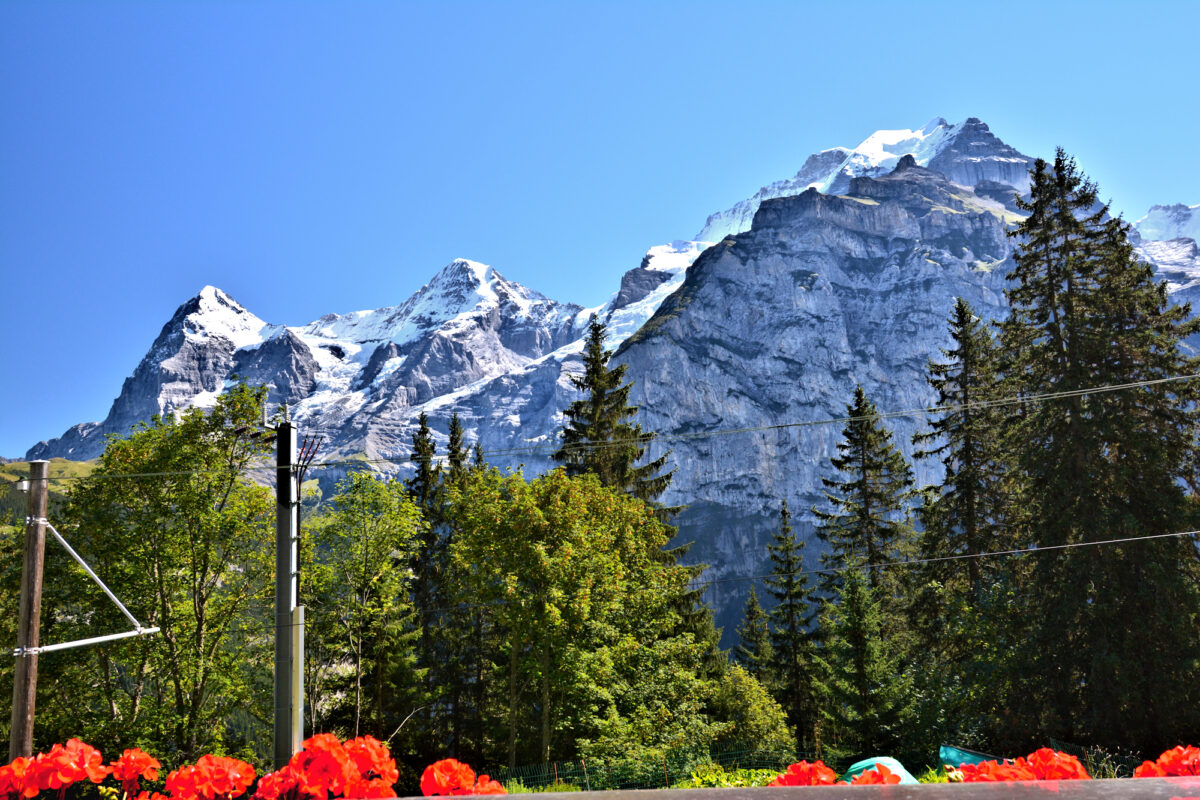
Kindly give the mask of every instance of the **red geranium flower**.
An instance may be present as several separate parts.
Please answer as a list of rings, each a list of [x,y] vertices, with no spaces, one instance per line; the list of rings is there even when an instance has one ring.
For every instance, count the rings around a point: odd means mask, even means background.
[[[1146,761],[1134,771],[1134,778],[1181,776],[1200,776],[1200,748],[1192,746],[1178,746],[1162,753],[1155,762]],[[3,786],[0,781],[0,792]]]
[[[121,757],[112,763],[109,768],[113,777],[122,783],[122,789],[126,800],[136,797],[139,793],[139,779],[144,778],[152,781],[158,779],[158,771],[161,765],[159,761],[137,748],[132,748],[124,751]]]
[[[399,777],[396,761],[390,756],[387,746],[371,736],[363,736],[347,741],[343,747],[363,779],[380,779],[389,786],[393,786]]]
[[[861,772],[861,773],[853,778],[850,785],[877,785],[898,784],[901,779],[899,775],[892,772],[883,764],[877,764],[875,768]]]
[[[312,788],[306,785],[304,774],[289,763],[281,769],[264,776],[258,782],[254,796],[255,800],[306,800],[313,797]]]
[[[372,800],[376,798],[395,798],[396,794],[393,787],[394,780],[375,779],[365,780],[360,779],[347,785],[346,790],[346,797],[350,797],[363,800]]]
[[[454,759],[443,759],[428,766],[422,775],[421,784],[422,793],[426,796],[447,795],[506,794],[502,786],[483,774],[477,783],[474,771],[467,765]]]
[[[27,777],[31,772],[31,768],[35,762],[32,758],[18,757],[8,765],[0,766],[0,800],[15,800],[24,794]]]
[[[492,779],[486,774],[481,774],[473,788],[473,794],[478,795],[504,795],[508,793],[499,782]]]
[[[1036,776],[1028,766],[1023,763],[1001,763],[994,760],[990,760],[974,764],[964,764],[959,768],[964,782],[987,782],[1028,781],[1037,780]],[[1024,762],[1024,759],[1018,759],[1019,762]]]
[[[786,771],[773,780],[768,786],[807,786],[832,785],[839,782],[837,774],[819,760],[812,763],[805,761],[791,764]]]
[[[358,778],[358,773],[348,754],[337,737],[330,734],[321,734],[304,741],[304,750],[292,756],[289,765],[310,789],[313,797],[325,800],[331,795],[337,796],[342,794],[348,781]]]
[[[1091,779],[1077,757],[1049,748],[1040,748],[1028,756],[1026,760],[1027,765],[1039,780]]]
[[[61,797],[70,786],[85,779],[99,784],[109,773],[109,768],[104,766],[100,751],[73,737],[64,745],[54,744],[49,752],[38,755],[26,775],[23,796],[30,798],[35,797],[40,791],[49,790],[57,791]]]
[[[200,757],[195,765],[185,766],[169,774],[166,780],[166,789],[175,800],[190,800],[197,797],[206,800],[230,800],[243,794],[254,780],[256,773],[250,764],[236,759],[210,755]]]

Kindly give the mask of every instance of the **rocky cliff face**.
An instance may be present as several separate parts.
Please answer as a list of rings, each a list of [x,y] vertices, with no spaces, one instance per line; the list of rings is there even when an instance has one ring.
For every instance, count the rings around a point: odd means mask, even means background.
[[[627,365],[643,427],[661,433],[651,455],[670,449],[677,472],[666,502],[689,505],[679,520],[681,541],[696,541],[689,557],[711,564],[712,595],[728,636],[734,632],[750,577],[767,571],[765,549],[782,499],[787,499],[800,531],[810,531],[809,509],[824,502],[820,481],[841,437],[840,417],[859,383],[883,412],[925,408],[934,398],[925,380],[925,364],[949,344],[945,326],[956,297],[965,297],[983,317],[1001,317],[1012,242],[1004,233],[1020,219],[1013,198],[1026,189],[1029,159],[1002,142],[978,119],[952,126],[939,118],[918,131],[880,131],[854,149],[837,148],[812,155],[794,178],[772,184],[709,220],[698,240],[656,246],[622,280],[610,303],[591,309],[551,300],[474,261],[455,260],[401,305],[326,317],[296,328],[267,324],[217,289],[207,287],[177,311],[125,385],[104,422],[83,424],[29,450],[29,458],[91,458],[102,452],[104,433],[122,434],[154,414],[210,404],[235,375],[270,387],[270,403],[287,402],[304,432],[323,434],[322,459],[366,455],[387,471],[404,472],[417,416],[426,412],[441,450],[451,415],[457,413],[493,463],[536,472],[551,466],[563,409],[576,395],[569,377],[580,370],[583,331],[592,312],[606,319],[617,360]],[[1155,264],[1177,300],[1200,300],[1200,253],[1179,213],[1168,226],[1154,210],[1138,224],[1140,253]],[[911,436],[924,424],[921,414],[889,419],[900,448],[911,455]],[[936,464],[917,464],[917,480],[934,480]]]
[[[811,189],[796,196],[763,201],[748,232],[727,239],[705,252],[690,269],[683,285],[622,348],[618,356],[634,379],[633,402],[641,406],[645,426],[668,435],[714,431],[717,435],[671,443],[678,471],[668,502],[691,502],[683,517],[684,535],[701,532],[691,554],[713,567],[710,576],[721,581],[768,572],[764,543],[775,526],[780,501],[786,498],[802,530],[810,530],[808,509],[823,502],[820,483],[841,435],[841,425],[813,424],[844,416],[855,385],[862,384],[881,410],[920,409],[935,398],[925,380],[926,361],[949,343],[945,327],[956,297],[963,296],[984,316],[1001,316],[1010,249],[1005,232],[1012,215],[1001,205],[905,158],[887,177],[852,179],[846,196],[830,196]],[[716,583],[713,598],[727,627],[736,624],[746,583]],[[900,448],[911,455],[911,437],[924,423],[919,415],[890,421]],[[931,465],[918,467],[919,480],[934,477]],[[730,428],[751,429],[736,433],[720,433]]]

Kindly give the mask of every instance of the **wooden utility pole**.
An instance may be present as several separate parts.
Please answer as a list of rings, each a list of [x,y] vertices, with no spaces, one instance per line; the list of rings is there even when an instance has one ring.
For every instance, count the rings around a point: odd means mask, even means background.
[[[48,505],[48,461],[30,461],[29,495],[20,593],[9,752],[9,761],[32,755],[38,660],[37,649],[39,640],[46,520]]]

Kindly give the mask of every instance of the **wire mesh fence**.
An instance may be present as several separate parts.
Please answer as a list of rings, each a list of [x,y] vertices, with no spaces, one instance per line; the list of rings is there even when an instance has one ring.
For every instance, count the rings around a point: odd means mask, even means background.
[[[777,750],[745,747],[726,747],[709,749],[691,748],[647,751],[638,757],[627,756],[617,759],[580,759],[496,769],[492,777],[516,791],[561,791],[665,788],[678,785],[689,780],[694,773],[715,764],[725,770],[754,769],[782,771],[789,765],[801,759],[816,760],[816,754],[781,749]]]

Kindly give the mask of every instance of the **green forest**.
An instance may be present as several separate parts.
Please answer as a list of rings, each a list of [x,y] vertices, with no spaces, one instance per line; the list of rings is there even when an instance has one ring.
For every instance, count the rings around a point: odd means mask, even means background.
[[[885,419],[861,387],[848,397],[840,444],[825,473],[815,544],[797,537],[786,497],[769,511],[779,526],[767,549],[772,573],[751,588],[734,648],[725,651],[703,595],[703,571],[674,540],[674,509],[659,502],[671,481],[670,454],[644,459],[654,433],[640,428],[623,366],[611,364],[604,325],[594,317],[552,471],[535,477],[491,468],[454,418],[440,454],[424,415],[412,442],[413,473],[403,482],[351,467],[330,497],[307,496],[302,521],[301,600],[307,611],[305,730],[388,741],[410,793],[424,764],[450,755],[487,769],[581,759],[592,765],[702,763],[719,749],[772,750],[844,765],[864,756],[891,755],[917,767],[931,763],[943,742],[1006,756],[1060,740],[1139,760],[1200,738],[1200,549],[1200,443],[1197,438],[1200,363],[1183,344],[1200,326],[1135,255],[1126,222],[1111,216],[1073,160],[1060,150],[1053,162],[1036,161],[1015,240],[1006,319],[982,321],[963,300],[947,312],[951,347],[928,364],[927,380],[939,399],[915,445],[917,457],[941,464],[942,483],[918,487]],[[271,755],[274,496],[249,478],[273,446],[256,432],[266,391],[245,385],[224,393],[214,408],[151,421],[110,444],[95,467],[52,482],[51,520],[155,635],[40,658],[35,751],[77,735],[108,753],[137,745],[173,766],[211,751],[266,765]],[[42,642],[64,641],[128,628],[117,609],[51,543],[47,551]],[[24,509],[9,493],[0,538],[1,641],[15,642]],[[12,659],[0,661],[0,697],[12,695]]]

